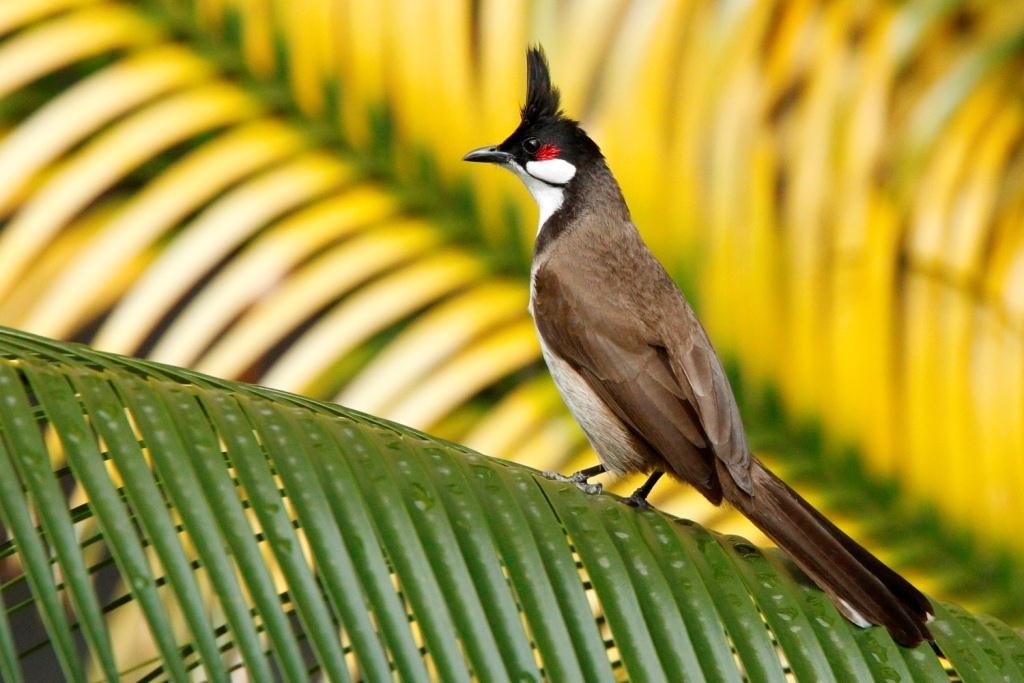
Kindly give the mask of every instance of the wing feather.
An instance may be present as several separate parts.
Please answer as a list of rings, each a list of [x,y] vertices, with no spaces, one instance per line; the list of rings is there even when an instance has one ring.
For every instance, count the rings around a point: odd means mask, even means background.
[[[694,407],[700,417],[700,423],[716,457],[724,463],[737,485],[749,494],[753,489],[750,472],[752,458],[737,404],[725,371],[705,331],[689,305],[682,299],[684,321],[663,321],[661,326],[664,330],[663,337],[676,339],[666,347],[667,359],[674,375],[682,385],[687,385],[692,389]]]
[[[545,344],[573,367],[616,415],[658,455],[663,458],[668,469],[694,486],[715,503],[721,500],[722,493],[714,460],[717,455],[714,441],[703,424],[699,408],[702,401],[715,400],[718,393],[713,365],[696,354],[697,365],[685,360],[679,368],[698,368],[701,396],[696,396],[688,381],[680,381],[681,374],[673,368],[673,348],[668,338],[651,339],[645,326],[638,324],[636,317],[622,308],[605,306],[586,299],[589,293],[571,289],[571,285],[559,280],[551,270],[542,269],[536,272],[534,314]]]
[[[651,327],[628,305],[617,306],[601,293],[574,287],[571,279],[559,279],[552,269],[540,269],[534,275],[534,315],[541,335],[549,349],[571,364],[609,407],[654,452],[663,458],[668,469],[693,485],[716,504],[722,496],[714,459],[719,457],[742,489],[750,489],[750,456],[737,409],[725,374],[704,332],[677,289],[677,317]]]

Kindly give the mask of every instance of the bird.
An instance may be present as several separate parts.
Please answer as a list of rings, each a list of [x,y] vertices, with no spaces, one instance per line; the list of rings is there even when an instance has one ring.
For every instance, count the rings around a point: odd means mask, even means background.
[[[563,110],[541,46],[527,48],[527,91],[517,128],[501,143],[468,151],[463,160],[495,164],[513,172],[524,183],[538,206],[539,218],[531,264],[529,309],[538,333],[542,355],[561,396],[598,455],[599,464],[563,478],[592,494],[601,489],[588,481],[600,473],[643,473],[649,477],[625,502],[644,508],[651,489],[664,474],[693,486],[713,504],[730,503],[768,536],[805,574],[830,596],[840,613],[858,626],[883,625],[897,643],[910,647],[932,638],[927,625],[935,617],[932,605],[920,591],[851,538],[766,467],[751,451],[730,382],[707,334],[681,290],[642,240],[619,186],[596,142]]]

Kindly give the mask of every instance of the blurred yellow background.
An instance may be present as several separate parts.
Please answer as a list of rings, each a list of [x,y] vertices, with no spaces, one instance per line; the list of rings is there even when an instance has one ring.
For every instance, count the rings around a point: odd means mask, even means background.
[[[0,5],[0,324],[338,401],[535,467],[568,471],[595,461],[548,379],[526,309],[528,264],[537,209],[510,173],[466,167],[460,157],[472,147],[500,141],[515,126],[524,90],[524,47],[542,42],[567,109],[601,143],[645,238],[691,297],[734,376],[753,444],[804,494],[928,590],[1024,622],[1024,348],[1024,2],[801,0],[476,1],[256,0],[1,0]],[[733,511],[712,509],[693,491],[666,483],[651,497],[657,506],[724,531],[764,540]],[[629,492],[637,482],[608,482],[613,491]],[[934,563],[953,552],[963,563]]]

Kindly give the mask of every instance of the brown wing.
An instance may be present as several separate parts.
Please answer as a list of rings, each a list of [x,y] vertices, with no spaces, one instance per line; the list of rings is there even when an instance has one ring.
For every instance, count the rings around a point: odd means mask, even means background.
[[[680,293],[672,286],[679,314],[665,327],[652,326],[637,315],[634,305],[610,292],[580,287],[559,279],[552,269],[542,268],[535,274],[534,317],[546,345],[575,368],[612,411],[664,460],[667,469],[693,485],[716,504],[722,496],[714,459],[721,458],[740,487],[750,491],[750,458],[735,402],[724,373],[696,318],[684,315],[688,308]]]
[[[661,336],[665,341],[664,356],[675,378],[688,394],[687,399],[698,415],[703,433],[716,457],[724,463],[736,484],[749,494],[753,491],[750,471],[752,457],[733,392],[721,363],[703,328],[693,311],[680,293],[681,308],[674,317],[662,319],[659,324]]]

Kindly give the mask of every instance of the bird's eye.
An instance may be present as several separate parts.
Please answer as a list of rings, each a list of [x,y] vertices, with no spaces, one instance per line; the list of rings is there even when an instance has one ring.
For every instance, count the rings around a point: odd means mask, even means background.
[[[523,141],[522,145],[524,150],[529,154],[533,155],[538,151],[540,147],[540,143],[537,138],[531,137]]]

